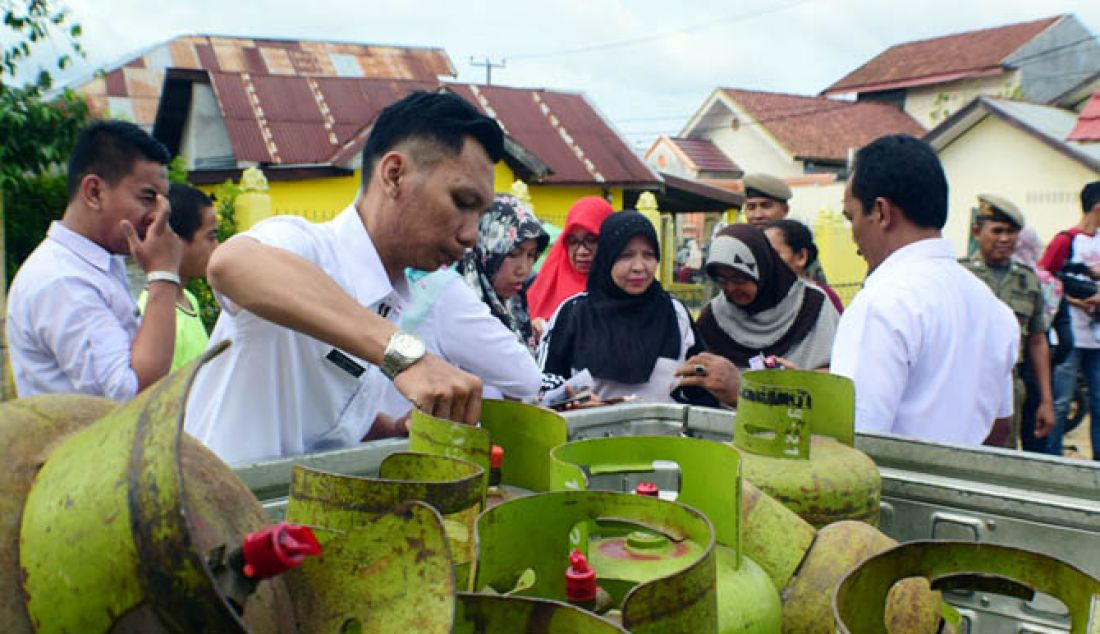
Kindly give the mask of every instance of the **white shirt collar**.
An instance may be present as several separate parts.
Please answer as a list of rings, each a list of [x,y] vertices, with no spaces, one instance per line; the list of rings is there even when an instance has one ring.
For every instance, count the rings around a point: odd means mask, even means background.
[[[872,286],[879,280],[887,280],[896,271],[906,268],[908,264],[918,261],[943,258],[955,261],[954,249],[950,241],[944,238],[927,238],[905,245],[892,253],[865,279],[864,288]]]
[[[337,245],[336,251],[342,267],[348,274],[348,279],[353,286],[356,300],[365,305],[370,305],[388,296],[395,295],[403,304],[409,301],[409,290],[406,277],[402,271],[397,280],[391,280],[382,263],[377,250],[353,202],[333,219],[332,224]]]
[[[112,272],[112,262],[117,258],[101,246],[82,235],[66,227],[58,221],[52,221],[47,233],[48,238],[70,251],[93,266],[105,272]]]

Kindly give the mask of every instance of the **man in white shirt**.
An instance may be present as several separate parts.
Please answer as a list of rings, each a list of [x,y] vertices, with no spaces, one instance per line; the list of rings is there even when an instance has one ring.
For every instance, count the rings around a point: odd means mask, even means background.
[[[385,418],[374,424],[388,380],[412,402],[433,415],[473,424],[480,415],[482,381],[427,352],[419,338],[395,328],[408,292],[404,268],[431,270],[456,262],[477,240],[479,218],[493,200],[493,165],[502,156],[503,134],[496,123],[454,94],[417,92],[386,108],[376,119],[363,152],[363,184],[357,199],[332,221],[315,225],[296,217],[275,217],[226,242],[212,256],[207,276],[226,306],[211,337],[211,346],[228,339],[233,344],[198,373],[188,404],[185,428],[228,462],[234,463],[349,446],[362,440],[405,433],[405,428]]]
[[[879,138],[859,151],[844,195],[844,214],[852,224],[853,238],[870,268],[864,286],[841,317],[832,353],[831,372],[851,378],[855,384],[857,430],[889,433],[945,443],[976,445],[1007,431],[1013,403],[1012,371],[1019,347],[1019,329],[1011,310],[995,297],[986,285],[958,264],[950,242],[942,238],[941,230],[946,221],[948,187],[941,164],[929,145],[910,136],[898,135]]]
[[[83,392],[126,401],[167,373],[173,356],[175,333],[175,306],[183,244],[168,226],[166,148],[137,126],[123,121],[100,121],[81,131],[68,163],[68,202],[62,219],[51,224],[47,237],[23,263],[12,284],[7,305],[7,332],[17,392],[22,397],[43,393]],[[131,255],[148,276],[149,297],[145,316],[138,321],[136,304],[127,287],[124,256]]]

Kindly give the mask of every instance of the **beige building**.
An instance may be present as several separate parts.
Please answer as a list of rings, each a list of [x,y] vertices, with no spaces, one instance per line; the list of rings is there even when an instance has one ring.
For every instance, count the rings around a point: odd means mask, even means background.
[[[1100,142],[1067,140],[1081,116],[1076,110],[979,96],[925,136],[939,154],[950,185],[949,216],[944,232],[961,256],[967,253],[972,213],[979,193],[993,193],[1006,197],[1018,205],[1043,241],[1047,242],[1059,231],[1075,225],[1081,216],[1079,194],[1084,184],[1100,178]]]
[[[790,202],[792,216],[812,225],[822,210],[839,212],[850,152],[884,134],[904,133],[919,136],[925,132],[916,121],[893,106],[875,103],[858,103],[836,99],[719,87],[706,99],[675,140],[675,146],[682,148],[689,142],[705,142],[714,147],[745,172],[763,172],[784,178],[795,192]],[[674,156],[668,144],[659,139],[647,154],[647,161],[658,159],[665,153]],[[740,190],[740,182],[733,186]]]
[[[1096,72],[1100,65],[1100,45],[1093,34],[1073,15],[1061,15],[1043,19],[894,45],[822,91],[823,96],[854,96],[857,100],[889,103],[903,109],[926,128],[933,128],[979,96],[1019,99],[1040,103],[1048,102]]]

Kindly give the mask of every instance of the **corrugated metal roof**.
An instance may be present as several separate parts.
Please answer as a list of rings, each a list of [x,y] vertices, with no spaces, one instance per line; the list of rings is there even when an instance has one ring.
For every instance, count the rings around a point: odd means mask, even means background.
[[[276,164],[329,164],[344,168],[351,165],[362,149],[370,126],[381,110],[412,91],[447,88],[497,119],[509,135],[551,170],[539,183],[658,186],[659,180],[582,95],[544,90],[421,81],[265,75],[255,76],[248,73],[209,72],[210,77],[237,161]]]
[[[885,84],[901,88],[908,82],[918,83],[921,78],[949,75],[964,76],[968,73],[999,68],[1008,57],[1063,17],[1056,16],[1048,18],[894,45],[822,91],[824,95],[850,93]]]
[[[847,159],[849,148],[860,147],[883,135],[903,133],[918,137],[925,135],[925,129],[906,113],[891,105],[871,102],[853,102],[821,97],[813,97],[725,88],[723,93],[749,114],[752,120],[739,122],[743,125],[760,125],[766,130],[795,157],[806,159],[827,159],[841,162]]]
[[[1067,141],[1092,142],[1100,142],[1100,91],[1096,91],[1079,116],[1073,129],[1067,137]]]
[[[505,131],[550,168],[552,172],[539,182],[550,184],[586,184],[657,185],[659,181],[600,114],[579,94],[536,89],[447,83],[447,87],[466,99],[500,122]]]
[[[337,65],[331,55],[343,56],[341,63],[357,63],[364,78],[389,78],[436,82],[440,76],[455,76],[455,69],[443,49],[384,46],[350,43],[260,39],[198,35],[180,37],[158,45],[110,69],[106,74],[106,82],[91,79],[73,88],[88,97],[93,116],[103,115],[107,96],[124,98],[130,101],[138,123],[149,127],[154,123],[165,68],[201,69],[214,72],[247,72],[254,76],[338,76]]]
[[[677,137],[669,137],[669,141],[688,157],[697,169],[701,171],[734,172],[741,172],[740,168],[709,139],[704,139]]]
[[[209,73],[237,160],[279,164],[319,164],[331,162],[349,141],[354,141],[362,127],[372,122],[382,108],[410,92],[435,87],[437,83],[355,78],[321,78],[267,75],[255,76],[245,73]],[[361,148],[361,141],[347,153],[350,158]]]

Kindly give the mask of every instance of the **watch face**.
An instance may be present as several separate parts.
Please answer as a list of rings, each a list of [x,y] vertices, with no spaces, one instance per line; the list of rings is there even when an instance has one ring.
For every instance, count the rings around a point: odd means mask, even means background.
[[[410,360],[414,360],[418,359],[424,355],[426,351],[424,344],[420,339],[408,333],[400,332],[395,337],[393,342],[395,351],[402,356]]]

